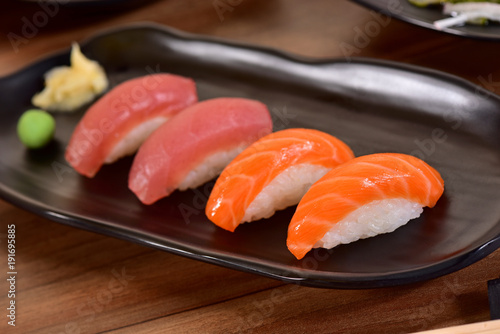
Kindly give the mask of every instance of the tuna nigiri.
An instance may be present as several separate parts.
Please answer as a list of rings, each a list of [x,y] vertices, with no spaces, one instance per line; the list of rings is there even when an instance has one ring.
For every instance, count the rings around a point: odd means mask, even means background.
[[[302,258],[314,247],[332,248],[342,243],[349,243],[359,239],[393,231],[421,214],[424,206],[433,207],[444,192],[444,183],[439,173],[433,168],[420,159],[408,155],[392,153],[381,153],[356,158],[332,170],[313,185],[300,201],[288,229],[287,247],[298,260]]]
[[[261,137],[268,134],[272,131],[272,121],[267,106],[257,101],[240,98],[218,98],[201,102],[188,108],[155,131],[141,146],[134,160],[129,176],[129,187],[144,204],[150,204],[163,197],[167,196],[176,189],[183,190],[196,187],[208,181],[218,175],[231,160],[246,147]]]
[[[298,203],[300,199],[311,185],[333,168],[355,157],[350,148],[340,140],[326,133],[310,129],[288,129],[273,133],[260,139],[235,158],[223,171],[217,181],[208,200],[206,208],[206,214],[209,219],[218,226],[233,232],[239,224],[269,217],[276,211]]]
[[[74,130],[65,154],[66,159],[73,168],[83,175],[91,178],[96,174],[103,164],[111,163],[124,156],[134,153],[145,139],[157,128],[171,117],[187,107],[197,102],[197,95],[194,81],[188,78],[169,74],[154,74],[129,80],[117,86],[105,95],[89,108]]]

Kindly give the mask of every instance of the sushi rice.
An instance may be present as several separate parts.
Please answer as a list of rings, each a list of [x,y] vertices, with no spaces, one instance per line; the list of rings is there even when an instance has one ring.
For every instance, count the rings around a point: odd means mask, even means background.
[[[240,153],[246,148],[246,144],[229,150],[217,152],[209,156],[195,168],[189,171],[183,181],[179,184],[178,189],[182,191],[186,190],[190,188],[192,189],[196,188],[219,175],[226,166]]]
[[[149,136],[152,133],[159,127],[169,119],[168,117],[156,117],[138,125],[132,130],[123,138],[119,141],[106,158],[103,163],[110,164],[116,161],[122,157],[134,154],[140,146]]]
[[[375,236],[379,234],[388,233],[392,232],[412,220],[420,216],[423,211],[423,205],[403,198],[393,198],[373,201],[352,212],[332,227],[313,247],[314,248],[332,248],[340,244],[347,244],[358,240]]]
[[[325,175],[331,169],[320,165],[300,164],[288,168],[272,180],[256,197],[248,207],[244,216],[242,222],[248,222],[271,217],[276,211],[284,209],[299,202],[302,197],[312,185],[315,182]]]

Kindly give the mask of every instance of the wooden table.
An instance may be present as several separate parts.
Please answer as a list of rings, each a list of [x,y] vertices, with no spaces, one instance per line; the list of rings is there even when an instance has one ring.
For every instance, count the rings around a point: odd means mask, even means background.
[[[486,281],[500,276],[500,250],[466,269],[431,281],[399,287],[369,290],[329,290],[301,287],[188,259],[119,240],[54,223],[0,201],[0,267],[3,272],[7,267],[7,226],[15,223],[17,248],[16,329],[18,333],[92,333],[105,331],[115,333],[251,333],[404,333],[489,320],[489,313]],[[347,1],[317,0],[246,0],[242,1],[204,0],[166,1],[146,1],[141,7],[107,10],[64,9],[12,1],[1,11],[0,75],[6,75],[49,53],[69,46],[72,41],[79,41],[104,28],[141,21],[153,21],[187,31],[282,49],[300,55],[325,58],[356,56],[381,58],[434,68],[463,77],[496,93],[500,92],[499,42],[480,41],[445,35],[387,18]],[[7,324],[6,315],[8,284],[3,279],[0,288],[1,321],[0,332],[13,331]],[[359,36],[363,30],[372,28],[378,22],[379,30],[362,43]],[[39,25],[32,34],[22,34],[26,21]],[[14,34],[23,38],[12,40]]]

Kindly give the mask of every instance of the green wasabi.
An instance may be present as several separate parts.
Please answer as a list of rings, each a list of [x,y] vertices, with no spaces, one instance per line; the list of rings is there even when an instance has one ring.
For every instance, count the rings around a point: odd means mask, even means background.
[[[23,113],[18,122],[17,127],[17,133],[20,140],[25,146],[31,149],[35,149],[40,148],[48,144],[53,138],[55,130],[55,120],[50,114],[45,111],[37,109],[32,109]]]

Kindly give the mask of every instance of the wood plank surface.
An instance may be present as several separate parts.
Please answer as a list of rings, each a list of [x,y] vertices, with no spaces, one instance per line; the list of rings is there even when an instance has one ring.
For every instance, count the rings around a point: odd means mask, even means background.
[[[0,332],[39,333],[381,333],[407,333],[489,320],[487,281],[500,277],[500,251],[495,252],[476,264],[457,272],[431,281],[392,288],[361,290],[331,290],[301,287],[188,259],[142,246],[55,223],[20,209],[0,200],[0,270],[7,273],[7,226],[15,223],[17,248],[16,327],[7,325],[8,281],[0,282]],[[391,60],[428,67],[457,75],[478,84],[495,93],[500,93],[500,42],[460,38],[424,29],[386,17],[347,1],[253,0],[234,1],[212,0],[144,1],[139,5],[125,8],[74,8],[10,0],[0,13],[0,76],[7,75],[52,52],[68,48],[73,41],[81,41],[102,29],[144,21],[160,23],[185,31],[275,48],[306,57],[329,58],[360,56]],[[358,32],[378,26],[364,42]],[[232,8],[221,14],[215,7],[221,1]],[[39,24],[30,32],[26,22]]]

